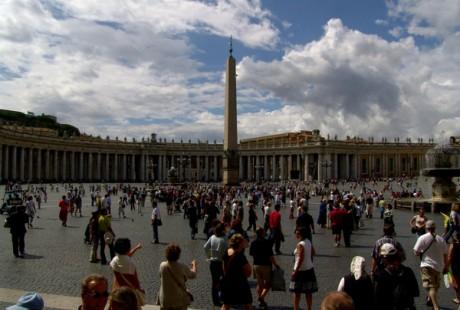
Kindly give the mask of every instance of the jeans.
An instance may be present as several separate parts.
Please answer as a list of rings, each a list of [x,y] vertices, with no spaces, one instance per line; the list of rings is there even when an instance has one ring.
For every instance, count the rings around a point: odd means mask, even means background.
[[[23,255],[24,253],[25,243],[24,239],[25,235],[25,233],[12,233],[12,238],[13,252],[15,256]]]
[[[152,223],[153,231],[153,236],[154,242],[159,242],[158,231],[158,226],[155,222],[153,225]]]

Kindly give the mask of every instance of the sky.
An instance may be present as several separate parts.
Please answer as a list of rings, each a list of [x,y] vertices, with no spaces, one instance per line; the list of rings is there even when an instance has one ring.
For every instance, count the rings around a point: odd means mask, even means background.
[[[229,37],[233,37],[233,54],[237,63],[238,138],[242,139],[285,132],[319,129],[323,136],[381,138],[405,137],[443,140],[460,132],[460,0],[205,0],[201,1],[181,0],[1,0],[0,5],[0,109],[56,115],[60,122],[74,125],[87,134],[141,139],[155,132],[160,139],[223,141],[224,81],[226,60],[229,54]]]

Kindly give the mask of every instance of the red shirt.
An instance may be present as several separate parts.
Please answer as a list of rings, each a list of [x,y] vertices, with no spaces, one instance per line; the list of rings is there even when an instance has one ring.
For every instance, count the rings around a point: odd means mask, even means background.
[[[280,212],[275,210],[276,211],[271,212],[271,213],[269,217],[269,227],[272,229],[277,229],[281,228],[281,216]]]

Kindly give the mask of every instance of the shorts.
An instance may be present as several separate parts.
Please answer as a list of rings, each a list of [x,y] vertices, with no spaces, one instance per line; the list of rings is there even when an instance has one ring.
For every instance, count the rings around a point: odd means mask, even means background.
[[[266,283],[270,283],[271,281],[271,276],[272,270],[271,265],[254,265],[254,275],[256,279],[259,279],[265,281]]]
[[[422,284],[424,288],[433,288],[437,289],[440,287],[441,279],[441,273],[430,267],[421,267],[421,274]]]

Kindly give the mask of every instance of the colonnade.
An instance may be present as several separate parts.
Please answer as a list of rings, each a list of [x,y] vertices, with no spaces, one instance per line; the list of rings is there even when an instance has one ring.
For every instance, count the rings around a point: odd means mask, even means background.
[[[249,180],[260,181],[265,180],[272,181],[289,180],[293,179],[300,180],[319,180],[336,179],[385,177],[412,176],[419,175],[420,169],[424,168],[424,153],[371,153],[362,151],[350,153],[328,152],[319,152],[305,151],[299,148],[299,152],[290,154],[251,154],[247,152],[240,157],[239,173],[241,180]]]
[[[219,181],[221,177],[221,156],[213,155],[182,155],[152,154],[145,152],[125,152],[121,151],[113,152],[52,149],[0,144],[0,180],[19,180],[24,182],[37,181],[102,181],[113,182],[117,181],[144,182],[151,180],[168,181],[168,173],[172,166],[176,168],[177,180],[182,181]]]

